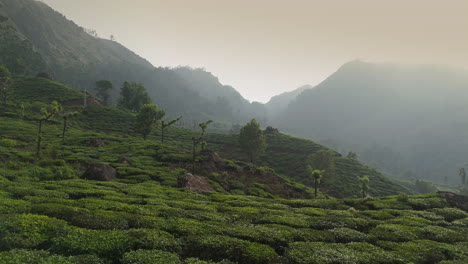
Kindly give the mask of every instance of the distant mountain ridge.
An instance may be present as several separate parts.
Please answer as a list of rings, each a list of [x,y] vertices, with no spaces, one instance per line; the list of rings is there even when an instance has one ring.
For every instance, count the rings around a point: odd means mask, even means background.
[[[255,108],[232,87],[220,84],[217,78],[204,70],[187,68],[172,69],[168,68],[156,68],[143,58],[116,42],[89,35],[84,29],[43,3],[31,0],[0,0],[1,10],[20,34],[29,40],[35,49],[41,54],[48,66],[42,71],[50,72],[57,80],[77,89],[93,89],[95,81],[102,79],[110,79],[116,87],[114,91],[114,103],[118,95],[120,85],[125,81],[133,81],[143,83],[156,103],[172,116],[182,115],[187,119],[197,121],[209,119],[227,123],[231,122],[242,123],[254,116]]]
[[[468,74],[462,71],[458,71],[440,66],[402,65],[390,64],[375,64],[358,61],[353,61],[342,66],[339,70],[313,89],[304,91],[275,121],[278,126],[297,135],[313,139],[332,147],[348,151],[357,151],[367,163],[392,175],[429,179],[441,182],[446,175],[453,184],[458,180],[457,169],[465,164],[468,151],[468,105],[465,100],[468,96]]]

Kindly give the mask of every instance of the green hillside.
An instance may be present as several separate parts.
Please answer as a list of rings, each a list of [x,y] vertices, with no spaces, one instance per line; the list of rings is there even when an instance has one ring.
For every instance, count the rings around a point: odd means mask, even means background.
[[[435,194],[412,196],[402,194],[378,198],[340,199],[322,195],[317,199],[311,199],[312,189],[294,180],[308,182],[304,169],[307,156],[323,150],[332,151],[314,142],[284,135],[270,128],[266,133],[269,147],[256,166],[243,162],[243,153],[237,148],[237,135],[208,134],[208,148],[220,152],[223,166],[211,151],[200,153],[196,160],[196,174],[201,175],[214,190],[198,194],[180,187],[179,178],[191,169],[191,138],[200,132],[173,127],[167,131],[166,144],[159,144],[159,133],[153,133],[146,141],[133,131],[135,117],[133,113],[112,107],[65,105],[66,110],[79,110],[81,115],[72,120],[63,145],[61,141],[62,118],[56,116],[43,126],[42,151],[39,158],[35,154],[37,127],[37,103],[47,104],[54,100],[69,102],[80,98],[82,94],[56,82],[37,77],[17,77],[14,101],[0,107],[0,263],[109,263],[116,264],[145,263],[224,264],[390,263],[462,263],[468,259],[468,213],[448,206],[447,202]],[[357,176],[369,175],[372,195],[396,194],[407,190],[353,159],[341,157],[334,151],[335,173],[333,180],[325,181],[321,188],[325,194],[352,197],[358,195]],[[100,182],[80,179],[89,166],[97,163],[111,165],[118,173],[116,180]],[[21,108],[27,101],[31,107]]]

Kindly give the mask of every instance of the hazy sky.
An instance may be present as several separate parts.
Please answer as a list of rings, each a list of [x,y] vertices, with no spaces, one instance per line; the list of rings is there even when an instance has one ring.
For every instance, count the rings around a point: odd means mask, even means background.
[[[96,29],[101,37],[108,38],[112,33],[116,40],[157,66],[171,66],[188,65],[194,67],[202,67],[219,77],[222,83],[234,86],[243,96],[252,101],[267,102],[271,96],[299,87],[304,84],[317,84],[334,72],[340,66],[348,61],[358,58],[362,60],[376,62],[432,63],[446,64],[468,68],[468,0],[462,0],[311,0],[96,0],[43,0],[49,5],[83,27]]]

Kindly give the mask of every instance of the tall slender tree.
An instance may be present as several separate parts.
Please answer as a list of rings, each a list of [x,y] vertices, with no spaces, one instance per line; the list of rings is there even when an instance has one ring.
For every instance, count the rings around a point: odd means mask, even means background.
[[[209,120],[206,122],[199,123],[199,127],[202,129],[201,133],[199,137],[192,137],[192,174],[195,174],[196,156],[196,149],[197,145],[201,144],[201,148],[203,151],[206,147],[206,142],[204,138],[205,134],[206,134],[206,130],[209,124],[213,122],[212,120]]]
[[[315,170],[309,165],[307,165],[307,169],[311,177],[313,178],[314,182],[314,195],[316,199],[318,195],[318,185],[319,185],[323,175],[324,171],[319,170]]]
[[[62,111],[62,107],[58,102],[54,101],[50,105],[41,108],[41,115],[39,119],[37,120],[38,122],[37,147],[36,145],[36,156],[39,157],[40,155],[42,139],[42,131],[43,123],[47,121],[51,118],[56,115]]]
[[[75,111],[73,112],[62,113],[61,116],[63,120],[62,135],[62,144],[65,144],[65,134],[67,130],[68,126],[68,124],[69,120],[78,116],[78,112]]]
[[[259,125],[254,118],[250,122],[243,126],[240,130],[239,139],[239,143],[241,148],[247,155],[250,162],[253,163],[255,159],[264,153],[267,146],[265,137],[262,130],[261,130]]]

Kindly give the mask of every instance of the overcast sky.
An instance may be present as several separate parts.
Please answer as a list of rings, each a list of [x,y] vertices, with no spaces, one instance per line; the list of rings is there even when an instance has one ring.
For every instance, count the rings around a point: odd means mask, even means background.
[[[102,38],[109,38],[112,33],[116,40],[157,66],[174,66],[185,65],[204,68],[218,77],[222,83],[234,86],[243,96],[252,101],[268,102],[270,97],[285,91],[292,90],[304,84],[318,84],[345,63],[354,59],[375,62],[436,63],[468,68],[468,0],[322,0],[115,0],[43,0],[49,5],[83,27],[95,29]]]

